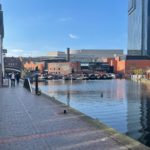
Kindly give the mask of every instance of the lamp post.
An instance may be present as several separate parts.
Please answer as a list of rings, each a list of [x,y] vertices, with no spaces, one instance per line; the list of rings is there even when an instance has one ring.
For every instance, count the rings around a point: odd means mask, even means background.
[[[2,57],[3,53],[2,51],[3,45],[4,31],[3,17],[3,13],[2,8],[0,3],[0,81],[1,79],[0,83],[0,87],[2,84],[2,80],[3,72],[2,67],[3,69],[3,59],[2,61],[3,57],[3,55]]]
[[[38,65],[35,69],[35,92],[37,96],[39,91],[38,88]]]

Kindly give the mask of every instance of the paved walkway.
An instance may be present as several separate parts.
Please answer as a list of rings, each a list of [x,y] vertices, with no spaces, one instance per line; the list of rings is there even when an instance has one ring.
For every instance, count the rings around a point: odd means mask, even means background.
[[[74,112],[70,110],[68,114],[63,114],[64,106],[53,101],[43,96],[37,96],[32,94],[22,87],[16,86],[17,87],[5,88],[0,88],[0,150],[126,150],[130,147],[132,149],[149,149],[145,147],[139,148],[139,145],[137,143],[132,145],[121,142],[113,135],[109,134],[102,129],[94,125],[89,121],[84,118],[82,114]]]

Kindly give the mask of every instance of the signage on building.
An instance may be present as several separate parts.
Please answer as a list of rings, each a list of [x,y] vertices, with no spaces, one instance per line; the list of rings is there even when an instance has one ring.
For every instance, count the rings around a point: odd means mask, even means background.
[[[3,49],[3,53],[7,53],[7,49]]]

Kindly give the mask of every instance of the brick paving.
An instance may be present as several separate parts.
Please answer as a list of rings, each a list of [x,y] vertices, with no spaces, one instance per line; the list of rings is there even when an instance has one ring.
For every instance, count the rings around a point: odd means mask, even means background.
[[[56,103],[49,98],[42,96],[37,96],[32,94],[22,87],[17,85],[16,87],[4,88],[0,88],[0,150],[127,150],[129,147],[126,145],[119,142],[112,136],[107,133],[103,130],[82,119],[83,114],[77,114],[71,111],[67,114],[63,114],[64,106],[60,104]]]

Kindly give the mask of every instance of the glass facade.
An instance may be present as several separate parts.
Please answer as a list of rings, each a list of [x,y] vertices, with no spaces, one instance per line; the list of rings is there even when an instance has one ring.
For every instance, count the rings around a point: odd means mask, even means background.
[[[129,3],[128,10],[128,50],[141,50],[141,55],[150,55],[150,16],[150,0],[128,0],[128,5]]]
[[[148,35],[147,39],[148,39],[147,45],[148,49],[148,55],[150,55],[150,0],[148,0]]]

